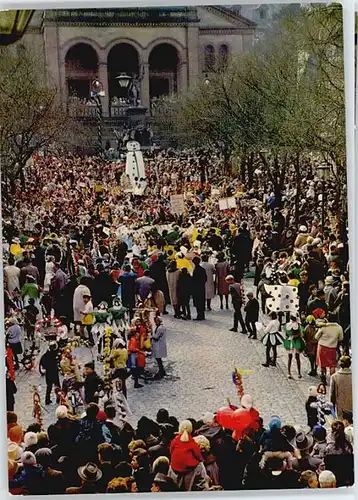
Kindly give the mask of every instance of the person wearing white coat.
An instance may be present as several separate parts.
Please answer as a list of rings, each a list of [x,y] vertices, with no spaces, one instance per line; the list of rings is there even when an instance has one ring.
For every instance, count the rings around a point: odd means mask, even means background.
[[[163,325],[162,319],[157,315],[154,320],[156,327],[152,335],[152,355],[156,360],[158,365],[159,371],[154,377],[155,379],[159,379],[163,378],[166,374],[163,364],[162,359],[167,357],[167,334],[166,329]]]
[[[51,282],[55,274],[55,267],[54,260],[55,262],[55,257],[51,255],[48,255],[46,259],[45,273],[44,286],[43,290],[49,292]]]
[[[73,299],[73,308],[74,318],[75,330],[77,329],[77,325],[80,325],[80,330],[81,336],[83,333],[83,328],[81,324],[81,311],[83,311],[86,305],[83,299],[83,295],[87,295],[91,296],[91,293],[88,287],[84,284],[84,280],[81,278],[80,283],[77,287],[74,292]]]

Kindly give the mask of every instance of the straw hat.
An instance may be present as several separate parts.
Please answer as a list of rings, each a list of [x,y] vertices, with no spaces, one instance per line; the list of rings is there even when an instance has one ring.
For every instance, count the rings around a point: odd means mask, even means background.
[[[16,461],[20,459],[22,454],[23,450],[17,443],[11,442],[9,443],[8,444],[8,459],[11,460]]]
[[[78,474],[83,481],[87,482],[97,482],[102,476],[102,471],[98,468],[96,464],[89,462],[84,466],[80,466],[77,470]]]

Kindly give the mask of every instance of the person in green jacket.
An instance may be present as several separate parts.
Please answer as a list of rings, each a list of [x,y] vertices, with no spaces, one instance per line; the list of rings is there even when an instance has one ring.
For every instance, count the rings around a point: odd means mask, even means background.
[[[29,299],[32,298],[34,299],[36,308],[40,306],[39,305],[40,291],[38,286],[35,282],[35,278],[31,275],[27,275],[25,284],[22,286],[21,291],[21,297],[24,302],[25,307],[29,304]]]

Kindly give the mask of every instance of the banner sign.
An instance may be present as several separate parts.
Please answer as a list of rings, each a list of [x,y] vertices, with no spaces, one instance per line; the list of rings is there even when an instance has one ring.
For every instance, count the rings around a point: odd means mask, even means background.
[[[219,200],[219,209],[222,210],[226,210],[236,208],[236,201],[235,197],[231,197],[229,198],[223,198]]]
[[[184,213],[185,209],[184,197],[182,193],[177,195],[170,195],[171,212],[175,214],[180,215]]]

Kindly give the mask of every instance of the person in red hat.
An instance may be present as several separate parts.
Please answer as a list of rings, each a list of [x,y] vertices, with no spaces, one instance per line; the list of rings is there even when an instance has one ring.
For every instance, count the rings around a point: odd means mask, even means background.
[[[97,421],[104,422],[106,422],[107,418],[107,414],[103,410],[99,410],[96,417]]]

